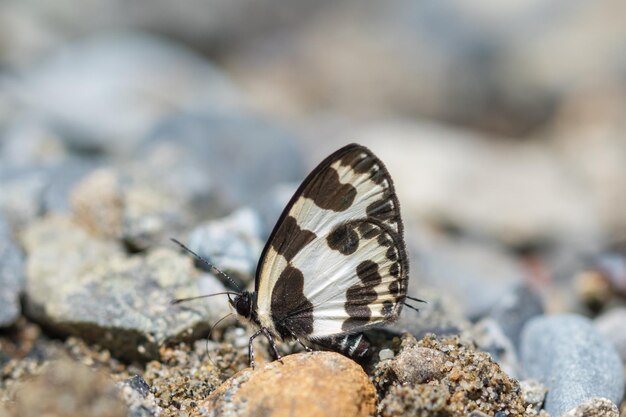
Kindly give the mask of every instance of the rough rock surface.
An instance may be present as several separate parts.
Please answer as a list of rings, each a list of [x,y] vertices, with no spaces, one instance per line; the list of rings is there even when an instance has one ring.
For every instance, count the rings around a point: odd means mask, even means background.
[[[78,336],[109,349],[116,355],[129,359],[151,359],[157,357],[159,347],[166,341],[194,338],[207,331],[210,324],[228,313],[227,300],[219,297],[171,306],[172,299],[223,291],[224,287],[211,275],[205,274],[198,276],[189,257],[167,249],[154,250],[146,255],[126,256],[116,243],[91,236],[66,217],[48,217],[28,227],[23,236],[23,242],[28,254],[26,284],[26,308],[29,316],[55,331]]]
[[[247,369],[240,372],[228,380],[213,393],[205,403],[199,405],[199,409],[205,408],[207,416],[242,417],[263,415],[269,417],[287,417],[291,416],[308,417],[365,417],[374,414],[376,405],[376,395],[375,390],[368,377],[359,365],[344,356],[329,352],[313,352],[285,356],[281,363],[277,361],[260,365],[255,370]]]
[[[373,371],[373,380],[383,398],[378,407],[379,414],[384,417],[406,417],[410,416],[429,417],[435,415],[459,417],[468,415],[473,412],[481,412],[491,415],[523,415],[527,405],[524,401],[518,382],[508,377],[490,358],[488,354],[476,351],[468,344],[460,341],[458,337],[436,338],[428,336],[418,342],[411,335],[406,335],[402,341],[397,359],[380,362]],[[395,370],[399,362],[415,364],[410,368],[403,371],[410,375],[410,378]],[[423,355],[424,350],[440,352],[435,354]],[[438,369],[432,369],[434,364],[440,364]],[[410,361],[404,356],[414,356]],[[426,374],[423,369],[431,369]],[[423,363],[432,360],[431,364]],[[409,380],[413,383],[402,383]]]
[[[618,417],[619,414],[617,406],[612,402],[605,398],[592,398],[577,406],[573,409],[560,416],[563,417]]]

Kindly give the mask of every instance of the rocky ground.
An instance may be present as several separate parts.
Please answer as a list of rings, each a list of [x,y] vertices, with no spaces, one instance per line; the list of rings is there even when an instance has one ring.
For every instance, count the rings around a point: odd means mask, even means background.
[[[93,0],[72,6],[67,2],[5,2],[0,5],[0,416],[252,416],[615,417],[626,414],[623,398],[626,355],[626,140],[623,53],[626,47],[623,5],[616,0],[589,3],[543,1],[506,3],[420,2],[393,0],[388,2],[220,1],[137,1],[130,5]],[[176,237],[229,273],[238,286],[251,287],[259,254],[287,200],[311,168],[324,157],[350,141],[367,145],[385,162],[395,182],[402,209],[411,264],[409,295],[428,301],[416,312],[406,308],[395,325],[373,330],[374,357],[361,364],[331,352],[305,352],[296,344],[280,344],[283,362],[276,362],[262,337],[255,343],[259,367],[251,371],[247,353],[250,331],[231,316],[225,296],[172,305],[171,300],[234,289],[232,283],[204,268],[169,240]]]

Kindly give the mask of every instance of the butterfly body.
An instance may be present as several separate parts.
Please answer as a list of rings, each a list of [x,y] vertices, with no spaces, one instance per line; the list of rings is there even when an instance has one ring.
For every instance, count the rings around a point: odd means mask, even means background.
[[[294,194],[278,221],[261,255],[257,269],[254,292],[243,291],[229,301],[239,316],[260,328],[250,340],[251,362],[254,367],[252,340],[262,333],[268,338],[277,354],[273,339],[289,340],[293,339],[339,351],[350,356],[364,356],[368,349],[367,342],[362,335],[363,330],[396,320],[405,300],[408,281],[408,259],[405,248],[399,204],[390,175],[380,160],[369,149],[353,143],[333,153],[315,168]]]

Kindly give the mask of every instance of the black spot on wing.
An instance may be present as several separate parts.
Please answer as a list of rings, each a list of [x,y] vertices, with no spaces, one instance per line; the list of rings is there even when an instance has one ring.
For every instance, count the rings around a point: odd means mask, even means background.
[[[369,179],[377,184],[381,184],[389,175],[388,173],[381,163],[371,152],[367,152],[363,149],[355,149],[355,150],[342,157],[340,160],[341,165],[348,166],[357,174],[369,174]]]
[[[360,279],[363,285],[367,287],[373,287],[380,284],[382,282],[382,278],[379,272],[379,268],[377,263],[371,260],[367,260],[362,262],[356,267],[357,275]]]
[[[280,275],[271,293],[271,314],[275,326],[282,338],[289,338],[293,335],[300,336],[304,336],[313,332],[313,305],[305,296],[303,292],[304,286],[304,276],[300,270],[289,265],[285,269]]]
[[[271,243],[277,253],[284,256],[288,262],[292,260],[295,255],[305,246],[317,237],[315,233],[305,229],[301,229],[297,223],[296,219],[290,216],[287,216],[280,225],[274,235]]]
[[[381,199],[373,202],[367,206],[366,211],[367,216],[381,221],[395,221],[395,218],[399,215],[395,208],[394,202],[390,199]]]
[[[358,226],[358,230],[363,239],[372,239],[380,235],[381,231],[378,225],[366,221],[361,221]]]
[[[394,263],[390,266],[389,271],[390,275],[397,278],[398,277],[399,277],[400,272],[400,268],[398,263]]]
[[[340,224],[328,235],[327,240],[328,245],[331,249],[336,250],[345,255],[349,255],[353,253],[358,249],[359,243],[359,237],[351,224]]]
[[[387,259],[393,262],[395,262],[398,258],[398,253],[395,247],[392,246],[387,249],[386,254]]]
[[[356,271],[360,281],[348,288],[346,292],[346,301],[344,307],[349,317],[342,325],[342,331],[349,331],[358,326],[363,326],[369,323],[372,313],[370,306],[378,297],[375,287],[381,283],[382,279],[379,273],[377,263],[367,260],[362,262],[357,266]]]
[[[350,184],[342,184],[339,180],[339,176],[336,170],[331,167],[325,167],[315,176],[303,191],[302,195],[313,200],[316,205],[321,208],[338,212],[344,211],[350,207],[353,203],[357,193],[357,189]]]

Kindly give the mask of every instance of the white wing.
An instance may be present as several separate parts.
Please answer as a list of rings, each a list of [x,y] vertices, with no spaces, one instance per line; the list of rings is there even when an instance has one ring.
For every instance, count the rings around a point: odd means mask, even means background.
[[[398,201],[388,172],[380,160],[364,147],[355,144],[344,147],[327,158],[307,177],[285,209],[266,246],[260,260],[256,278],[257,312],[262,325],[274,329],[281,337],[302,336],[315,339],[345,333],[356,332],[397,318],[406,294],[408,275],[408,265]]]

